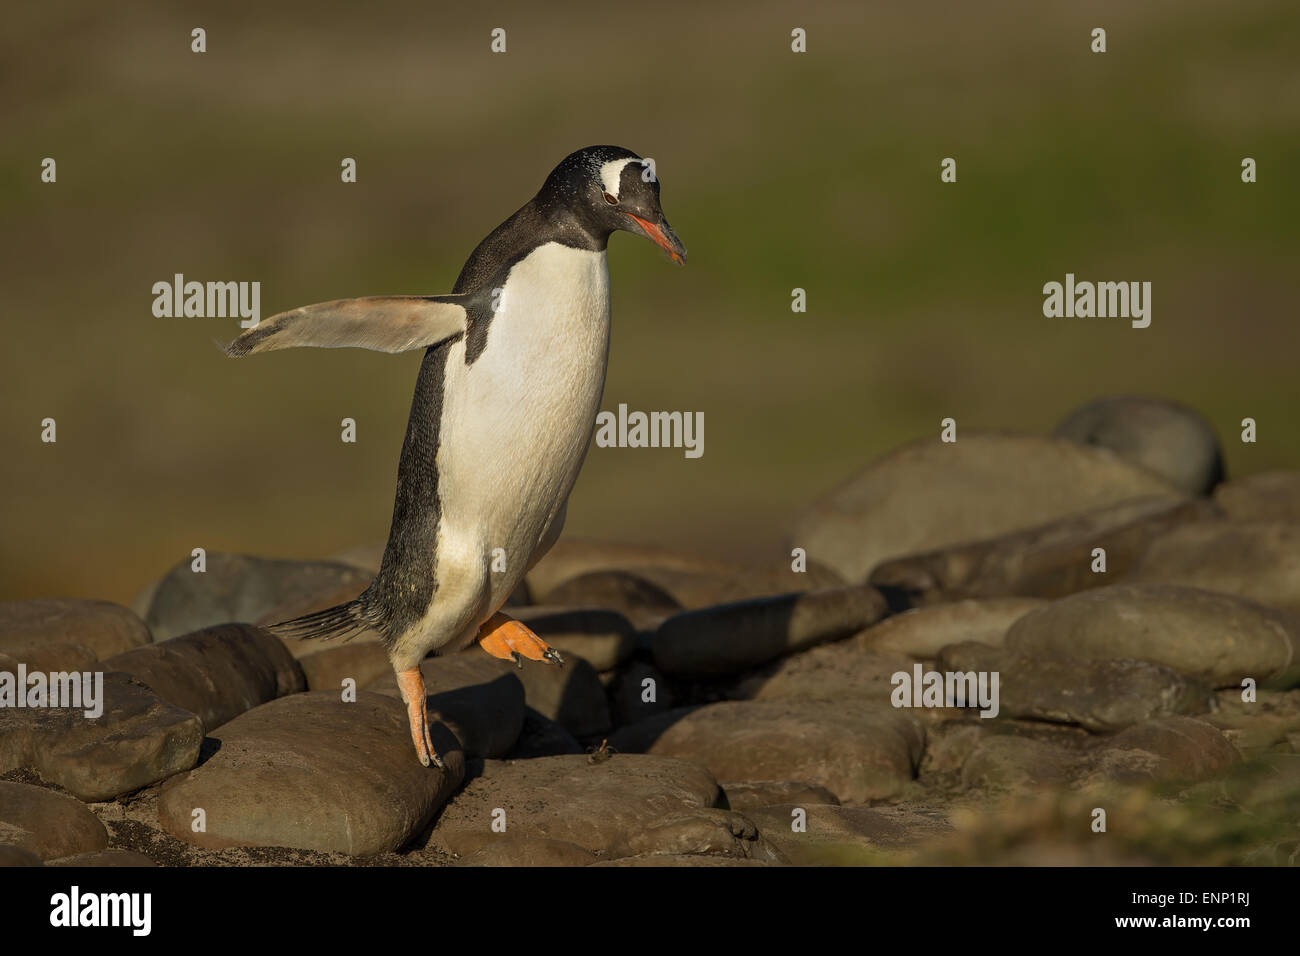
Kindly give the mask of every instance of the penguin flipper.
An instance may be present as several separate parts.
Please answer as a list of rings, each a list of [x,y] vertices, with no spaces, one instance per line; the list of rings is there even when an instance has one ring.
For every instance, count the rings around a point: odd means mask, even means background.
[[[360,348],[389,353],[397,353],[432,346],[465,332],[469,313],[468,295],[439,296],[377,296],[337,300],[303,307],[275,315],[241,334],[222,350],[229,356],[236,357],[293,347]]]

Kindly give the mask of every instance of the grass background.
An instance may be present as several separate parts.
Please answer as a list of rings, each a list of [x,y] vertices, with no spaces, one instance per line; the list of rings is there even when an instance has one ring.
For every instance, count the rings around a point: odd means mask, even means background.
[[[1073,406],[1101,393],[1141,391],[1197,406],[1221,433],[1230,475],[1300,465],[1296,329],[1300,284],[1300,8],[1292,0],[952,3],[534,4],[282,3],[271,6],[43,3],[9,9],[0,43],[0,290],[0,598],[83,595],[124,601],[194,547],[313,558],[386,537],[398,455],[419,356],[304,350],[231,363],[211,345],[238,332],[234,320],[153,318],[151,285],[181,271],[189,280],[261,280],[263,315],[311,302],[363,294],[445,292],[477,240],[529,198],[562,155],[587,144],[616,142],[657,159],[666,213],[691,253],[685,270],[630,235],[610,243],[615,328],[604,406],[705,412],[705,457],[688,461],[678,449],[593,449],[571,500],[567,532],[754,557],[776,550],[798,509],[874,457],[955,417],[960,426],[1048,430]],[[1043,318],[1041,285],[1069,272],[1085,280],[1151,280],[1153,324]],[[1259,444],[1237,441],[1243,416],[1259,420]],[[359,183],[339,183],[342,157],[357,158]],[[357,419],[359,443],[340,443],[339,420]],[[958,183],[940,184],[939,161],[957,158]],[[1242,157],[1259,161],[1259,183],[1240,182]],[[57,158],[58,184],[38,180],[43,157]],[[792,27],[808,30],[808,53],[790,53]],[[1094,26],[1108,29],[1108,53],[1089,52]],[[808,314],[789,311],[793,287],[808,290]],[[208,53],[190,53],[192,27],[207,29]],[[40,421],[57,419],[58,444],[40,443]],[[506,28],[508,53],[491,54],[489,32]]]

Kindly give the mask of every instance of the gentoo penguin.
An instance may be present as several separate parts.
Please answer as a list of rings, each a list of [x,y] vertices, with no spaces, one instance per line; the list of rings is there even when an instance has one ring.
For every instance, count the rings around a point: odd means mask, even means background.
[[[477,640],[489,654],[522,664],[521,658],[563,664],[559,655],[522,624],[499,611],[508,596],[557,539],[564,520],[566,503],[592,438],[607,368],[610,316],[607,246],[610,234],[621,229],[651,239],[680,264],[687,254],[659,207],[660,186],[652,164],[626,148],[596,145],[571,153],[556,166],[535,196],[488,235],[472,252],[449,295],[366,297],[311,305],[276,315],[240,335],[224,350],[233,357],[292,347],[356,347],[392,353],[425,348],[400,459],[391,530],[378,574],[358,599],[274,626],[272,631],[297,638],[336,638],[373,628],[387,649],[409,717],[412,740],[422,765],[443,765],[430,740],[420,663],[428,654],[456,651]]]

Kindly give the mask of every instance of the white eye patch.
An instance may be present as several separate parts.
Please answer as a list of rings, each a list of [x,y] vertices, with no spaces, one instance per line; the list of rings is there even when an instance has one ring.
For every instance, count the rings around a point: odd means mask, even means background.
[[[626,157],[606,162],[600,167],[600,178],[605,191],[617,199],[619,195],[619,187],[623,170],[630,163],[643,163],[643,160],[636,157]]]

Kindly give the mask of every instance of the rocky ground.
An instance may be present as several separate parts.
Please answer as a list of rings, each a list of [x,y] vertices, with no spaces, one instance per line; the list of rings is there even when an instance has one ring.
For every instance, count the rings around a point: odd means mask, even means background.
[[[92,720],[76,709],[0,707],[0,865],[764,865],[940,863],[1019,864],[1296,864],[1300,851],[1300,471],[1224,480],[1216,436],[1196,413],[1161,400],[1102,399],[1068,416],[1055,435],[961,434],[955,443],[923,439],[876,461],[806,511],[782,553],[744,567],[663,549],[565,539],[532,571],[509,609],[567,657],[564,669],[526,661],[522,670],[473,648],[423,663],[443,769],[423,768],[414,757],[395,680],[373,633],[347,643],[285,642],[258,626],[355,597],[374,574],[380,549],[362,548],[325,563],[209,553],[203,574],[187,558],[143,592],[133,610],[94,600],[46,599],[0,604],[0,673],[104,671],[104,714]],[[919,671],[997,676],[997,716],[981,716],[981,702],[934,699],[899,707],[896,674],[911,678]]]

